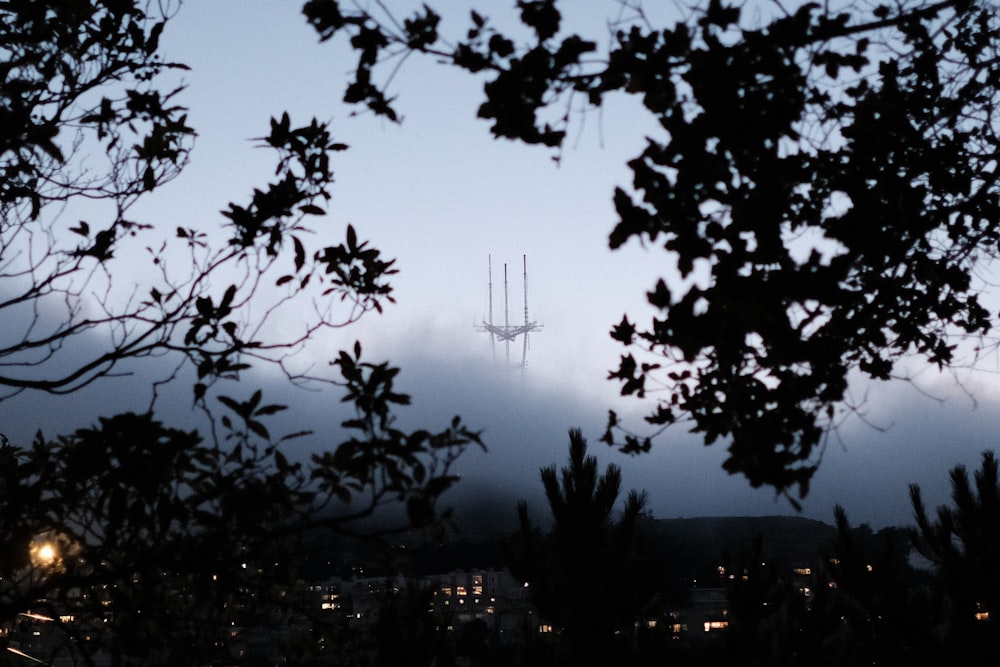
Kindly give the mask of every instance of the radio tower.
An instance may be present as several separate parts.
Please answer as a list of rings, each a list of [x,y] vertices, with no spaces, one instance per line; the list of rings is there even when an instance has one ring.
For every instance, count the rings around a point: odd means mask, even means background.
[[[495,361],[496,355],[496,342],[501,341],[505,343],[506,366],[511,367],[510,350],[511,342],[515,342],[517,336],[523,336],[522,353],[520,363],[514,366],[523,374],[526,368],[526,355],[528,347],[529,333],[542,330],[542,325],[529,320],[527,296],[527,282],[526,255],[523,255],[523,281],[524,291],[523,324],[513,325],[509,323],[508,279],[506,262],[504,266],[504,323],[500,325],[493,323],[493,299],[492,260],[489,256],[489,311],[488,320],[484,320],[481,325],[475,327],[477,331],[490,333],[491,352]]]

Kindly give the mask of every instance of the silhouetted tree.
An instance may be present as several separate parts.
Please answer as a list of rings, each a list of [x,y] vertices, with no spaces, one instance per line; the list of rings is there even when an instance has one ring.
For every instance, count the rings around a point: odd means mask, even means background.
[[[599,474],[596,457],[586,455],[587,443],[580,430],[574,428],[570,433],[569,463],[559,471],[553,466],[541,469],[541,477],[552,518],[551,528],[543,533],[532,524],[525,501],[518,504],[520,527],[509,543],[509,567],[513,576],[527,583],[530,599],[543,619],[555,625],[563,658],[570,664],[605,665],[616,648],[615,659],[620,664],[627,658],[634,629],[639,613],[658,591],[659,571],[644,557],[642,536],[636,527],[645,502],[645,494],[630,491],[618,518],[615,509],[621,488],[621,471],[616,465],[609,465],[603,474]]]
[[[397,101],[381,82],[391,82],[400,61],[416,51],[485,79],[478,116],[490,122],[493,135],[555,149],[555,159],[579,110],[601,106],[615,92],[636,96],[660,131],[647,134],[645,150],[628,162],[633,182],[614,191],[618,219],[608,239],[613,249],[633,240],[663,244],[668,268],[694,280],[656,283],[647,296],[657,313],[646,328],[625,316],[611,334],[629,349],[612,375],[624,394],[645,397],[650,383],[667,388],[648,420],[658,426],[690,421],[708,444],[723,439],[730,450],[724,469],[745,475],[751,483],[806,493],[824,435],[848,408],[844,400],[850,372],[886,381],[900,356],[914,354],[937,366],[954,362],[954,338],[988,332],[994,320],[980,302],[972,273],[980,261],[996,257],[1000,210],[995,163],[998,47],[1000,36],[996,3],[967,0],[924,0],[902,3],[728,3],[712,0],[677,9],[679,20],[656,26],[640,0],[620,2],[608,36],[567,33],[561,19],[577,7],[557,0],[518,0],[521,28],[499,28],[475,10],[460,35],[442,35],[440,13],[427,3],[407,17],[391,15],[386,5],[307,0],[303,12],[323,40],[345,32],[359,59],[343,98],[395,121]],[[649,450],[652,438],[628,431],[612,412],[605,440],[629,451]]]
[[[966,664],[995,664],[1000,658],[1000,635],[997,615],[1000,608],[1000,573],[996,567],[1000,555],[1000,485],[998,481],[998,464],[994,451],[985,451],[982,456],[981,466],[971,481],[964,466],[956,466],[950,472],[953,506],[939,506],[935,521],[929,517],[924,506],[919,485],[910,485],[910,493],[917,526],[914,537],[917,550],[934,564],[943,595],[942,634],[947,640],[952,659],[963,659]]]
[[[733,576],[727,583],[729,625],[725,641],[733,664],[744,665],[803,665],[802,649],[809,643],[803,627],[808,623],[805,601],[790,579],[791,571],[789,564],[763,556],[763,538],[758,537],[752,540],[748,550],[740,554],[734,559],[726,558],[726,572]]]
[[[910,540],[905,529],[885,529],[874,534],[866,524],[852,529],[842,506],[835,507],[836,536],[831,545],[807,564],[810,573],[795,573],[789,563],[764,556],[762,539],[755,539],[750,549],[725,568],[734,577],[728,582],[730,625],[727,640],[731,663],[744,665],[920,665],[929,660],[945,659],[940,646],[933,638],[931,600],[925,583],[907,562]]]
[[[939,647],[931,640],[932,612],[929,591],[907,560],[911,543],[908,532],[902,529],[884,529],[875,534],[866,524],[852,529],[843,508],[838,505],[834,510],[837,532],[835,541],[817,568],[811,612],[813,626],[824,650],[814,658],[823,664],[850,665],[918,665],[935,655]]]
[[[285,406],[261,404],[259,392],[246,403],[234,403],[228,449],[206,444],[196,432],[168,428],[148,415],[127,414],[101,420],[99,425],[48,441],[40,433],[30,449],[3,448],[4,482],[0,492],[0,531],[5,536],[0,563],[0,622],[10,621],[42,600],[73,611],[74,621],[58,625],[71,636],[90,636],[89,645],[72,644],[82,651],[110,650],[113,655],[176,664],[192,644],[217,645],[225,623],[251,627],[288,627],[294,619],[320,624],[315,602],[292,595],[300,579],[300,538],[319,527],[354,534],[358,523],[388,503],[401,503],[411,511],[398,527],[423,526],[435,518],[434,501],[453,478],[447,471],[465,446],[479,438],[457,423],[441,433],[399,431],[391,426],[388,410],[408,397],[393,392],[392,369],[368,366],[347,355],[339,361],[357,417],[342,424],[354,436],[313,456],[308,464],[289,462],[275,441],[258,436],[264,418]],[[46,547],[52,549],[49,558],[38,555]]]
[[[4,84],[0,85],[0,310],[0,399],[29,389],[64,395],[110,374],[135,373],[131,360],[166,355],[160,379],[172,377],[186,361],[197,371],[194,398],[203,405],[208,387],[219,378],[234,378],[253,363],[271,362],[298,379],[306,379],[291,355],[324,329],[341,327],[392,298],[388,279],[396,270],[349,227],[341,245],[311,247],[307,220],[323,214],[333,177],[331,156],[347,147],[333,140],[327,125],[315,121],[296,127],[287,115],[271,120],[269,132],[257,140],[277,153],[276,181],[255,190],[245,203],[229,203],[219,219],[219,235],[207,225],[156,227],[134,216],[135,203],[171,180],[185,166],[195,130],[188,125],[181,89],[163,90],[165,73],[186,66],[164,60],[158,50],[160,36],[180,2],[84,2],[8,2],[0,6],[0,58]],[[84,201],[90,220],[68,219]],[[267,323],[281,317],[302,326],[267,327]],[[139,260],[148,268],[139,274],[129,270]],[[332,307],[345,299],[348,307]]]
[[[382,667],[403,667],[435,664],[445,666],[455,664],[446,628],[441,620],[428,612],[435,593],[435,587],[415,584],[408,584],[398,590],[388,590],[378,608],[378,614],[370,638],[370,646],[373,659],[372,664]]]
[[[65,648],[86,663],[95,650],[108,650],[115,665],[130,661],[179,664],[205,659],[200,647],[220,645],[218,620],[269,625],[308,609],[294,602],[296,537],[320,525],[351,533],[360,521],[390,503],[406,507],[402,526],[426,527],[437,520],[435,501],[456,479],[448,470],[463,448],[480,440],[457,419],[440,432],[396,429],[393,412],[411,399],[393,388],[398,368],[362,359],[360,344],[340,352],[318,372],[295,363],[295,354],[327,330],[339,328],[392,300],[393,264],[348,226],[339,245],[322,245],[310,232],[308,220],[323,214],[333,180],[332,157],[348,147],[334,140],[326,123],[293,124],[287,113],[275,118],[258,142],[276,153],[275,180],[221,211],[217,233],[204,221],[158,227],[137,217],[136,202],[171,180],[185,166],[195,133],[168,74],[187,67],[163,58],[158,42],[181,2],[99,1],[0,1],[0,401],[27,390],[66,395],[97,381],[142,371],[159,374],[148,385],[149,412],[93,418],[91,425],[53,439],[39,432],[31,445],[1,439],[0,453],[0,625],[39,605],[72,610],[73,620],[45,620],[66,636]],[[265,422],[287,406],[267,402],[254,386],[221,393],[219,381],[237,381],[253,364],[270,364],[295,382],[313,381],[338,387],[355,412],[340,424],[343,442],[327,441],[309,461],[291,462],[281,449],[286,437],[272,436]],[[166,425],[153,415],[160,384],[177,378],[190,369],[194,402],[211,418],[208,436]],[[156,368],[136,363],[155,356]]]

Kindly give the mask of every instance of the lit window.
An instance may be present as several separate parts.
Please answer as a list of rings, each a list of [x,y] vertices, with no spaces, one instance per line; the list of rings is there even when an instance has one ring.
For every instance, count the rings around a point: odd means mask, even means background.
[[[550,624],[539,624],[539,633],[553,633],[553,626]]]
[[[465,586],[458,586],[456,589],[456,594],[459,596],[463,596],[467,595],[467,591]]]
[[[443,587],[441,590],[444,596],[451,596],[452,594],[452,588],[450,587]]]
[[[811,575],[811,568],[805,567],[795,568],[794,570],[795,574],[802,576],[806,576]]]

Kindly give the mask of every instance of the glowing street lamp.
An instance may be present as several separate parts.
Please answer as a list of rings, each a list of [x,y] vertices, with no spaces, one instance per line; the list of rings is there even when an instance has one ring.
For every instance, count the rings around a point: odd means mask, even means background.
[[[50,539],[46,536],[41,536],[32,540],[29,546],[29,555],[31,562],[34,567],[48,569],[57,565],[60,558],[59,550],[56,542]]]
[[[32,561],[37,566],[51,566],[58,560],[58,551],[54,543],[46,542],[39,545],[32,553]]]
[[[64,558],[68,556],[74,556],[79,550],[66,536],[55,532],[45,532],[32,539],[29,545],[29,556],[32,566],[36,569],[48,571],[58,570],[64,567]]]

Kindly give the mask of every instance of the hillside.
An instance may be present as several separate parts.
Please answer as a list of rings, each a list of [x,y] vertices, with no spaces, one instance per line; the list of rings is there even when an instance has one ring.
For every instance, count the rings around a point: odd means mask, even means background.
[[[761,557],[768,560],[779,560],[789,565],[814,563],[828,548],[834,538],[835,527],[819,521],[793,516],[767,516],[763,517],[710,517],[650,520],[645,527],[650,552],[665,561],[672,577],[691,579],[712,577],[728,555],[734,562],[751,554],[754,540],[759,538],[761,542]]]

